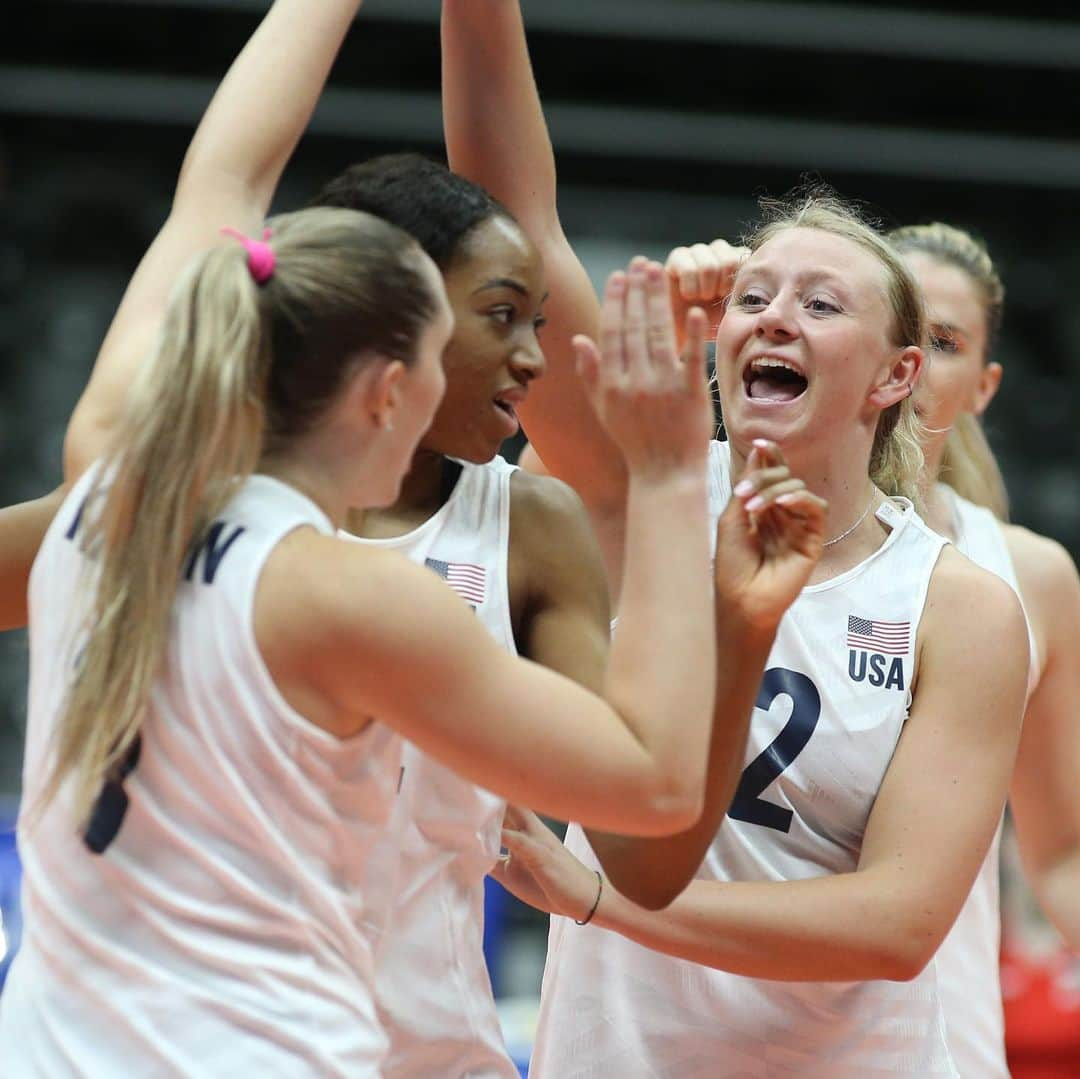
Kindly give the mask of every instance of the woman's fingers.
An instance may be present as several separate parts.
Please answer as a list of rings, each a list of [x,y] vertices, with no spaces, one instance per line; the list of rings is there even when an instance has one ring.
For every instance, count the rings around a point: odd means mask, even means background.
[[[700,242],[691,246],[675,248],[669,255],[665,267],[666,274],[675,285],[681,299],[688,302],[712,298],[718,274],[718,267],[708,245]]]
[[[757,495],[765,488],[789,478],[792,474],[786,465],[775,465],[771,467],[762,467],[746,473],[734,489],[734,494],[745,502]]]
[[[675,371],[679,362],[673,319],[663,270],[659,263],[649,262],[645,268],[645,291],[647,330],[650,364],[653,369],[667,373]]]
[[[609,276],[605,290],[601,309],[599,350],[603,358],[603,364],[616,372],[625,371],[627,363],[624,351],[624,338],[623,329],[625,300],[629,284],[628,275],[621,271],[616,271]]]
[[[698,283],[698,270],[697,263],[690,248],[682,246],[671,250],[665,264],[665,270],[673,292],[687,302],[700,298],[700,289]]]
[[[503,827],[518,830],[524,830],[531,822],[531,820],[535,815],[530,811],[514,804],[508,804],[504,813]]]
[[[698,287],[699,291],[696,298],[706,299],[713,298],[716,292],[716,287],[721,271],[721,263],[715,256],[711,246],[703,243],[697,243],[691,249],[691,253],[695,260],[697,265]]]
[[[575,351],[577,372],[589,393],[595,393],[598,387],[602,358],[600,349],[588,336],[578,334],[571,340]]]
[[[760,438],[753,440],[751,455],[757,463],[755,467],[766,467],[774,465],[786,465],[786,461],[778,444],[771,440]]]
[[[811,492],[804,487],[789,493],[783,493],[775,499],[776,503],[790,512],[802,510],[802,515],[809,517],[819,517],[823,522],[828,506],[827,501]]]
[[[706,373],[707,367],[706,354],[709,326],[707,316],[701,308],[694,306],[687,312],[685,323],[684,374],[687,388],[692,391],[696,389],[701,393],[706,383]]]
[[[624,273],[611,275],[605,292],[598,343],[580,335],[574,342],[579,369],[590,400],[608,434],[622,452],[631,471],[697,466],[711,432],[712,418],[705,381],[704,338],[706,333],[704,312],[694,311],[683,317],[694,342],[688,354],[680,355],[664,270],[659,264],[638,256]]]
[[[747,248],[733,246],[723,240],[717,239],[708,244],[698,243],[673,249],[666,260],[665,269],[673,292],[684,302],[702,301],[715,302],[724,298],[730,289],[732,279],[739,265],[749,252]]]
[[[649,347],[647,302],[645,293],[647,260],[638,256],[630,264],[628,283],[623,312],[623,348],[626,359],[625,372],[635,380],[641,379],[649,367]]]
[[[790,540],[794,537],[803,553],[815,558],[820,556],[824,546],[824,534],[827,506],[826,501],[804,488],[779,495],[765,512],[775,521],[775,528]]]
[[[781,496],[795,492],[806,487],[801,479],[788,475],[762,486],[756,493],[745,502],[746,511],[752,514],[759,513],[771,505]]]

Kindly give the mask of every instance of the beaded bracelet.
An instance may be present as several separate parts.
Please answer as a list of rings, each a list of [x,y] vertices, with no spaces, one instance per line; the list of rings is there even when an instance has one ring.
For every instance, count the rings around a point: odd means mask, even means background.
[[[598,881],[598,889],[596,897],[591,909],[584,920],[575,919],[575,924],[581,926],[587,925],[593,918],[598,908],[602,892],[603,881],[602,872],[595,870]]]

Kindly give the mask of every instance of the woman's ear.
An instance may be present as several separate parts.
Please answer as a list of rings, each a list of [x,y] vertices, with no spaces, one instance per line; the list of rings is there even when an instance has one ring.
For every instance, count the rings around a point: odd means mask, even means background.
[[[892,364],[885,373],[885,377],[874,387],[869,396],[869,401],[882,411],[911,395],[924,366],[925,356],[922,349],[917,346],[912,345],[904,347],[897,352]]]
[[[405,373],[405,365],[399,360],[391,360],[376,356],[368,360],[355,374],[349,392],[350,401],[349,408],[356,415],[369,417],[376,429],[393,430],[395,415],[401,401],[401,380]]]
[[[995,362],[989,362],[983,366],[976,392],[972,411],[979,417],[983,414],[996,395],[1000,386],[1003,373],[1002,364]]]

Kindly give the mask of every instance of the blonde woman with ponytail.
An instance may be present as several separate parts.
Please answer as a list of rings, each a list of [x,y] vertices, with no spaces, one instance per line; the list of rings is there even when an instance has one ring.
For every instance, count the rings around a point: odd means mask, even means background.
[[[1021,857],[1041,905],[1074,952],[1080,950],[1080,789],[1075,781],[1080,758],[1080,728],[1075,719],[1075,703],[1080,697],[1080,669],[1075,646],[1080,636],[1080,580],[1069,554],[1056,542],[1007,522],[1007,500],[1001,475],[980,421],[998,390],[1004,371],[991,357],[1004,306],[1004,286],[984,245],[966,231],[940,222],[896,229],[889,237],[917,277],[925,295],[930,321],[930,363],[914,399],[925,429],[925,502],[928,521],[974,561],[1000,576],[1019,592],[1027,615],[1030,637],[1029,693],[1018,757],[1009,790]],[[988,1079],[1008,1077],[998,967],[1000,940],[998,836],[996,837],[973,890],[938,957],[946,999],[949,1036],[964,1075]]]
[[[562,846],[534,815],[517,811],[503,837],[512,857],[498,877],[522,898],[553,913],[532,1077],[551,1079],[645,1075],[675,1079],[786,1075],[857,1079],[878,1075],[958,1075],[946,1041],[933,957],[963,902],[996,829],[1019,736],[1027,658],[1023,614],[1010,588],[966,560],[927,527],[915,510],[921,455],[910,396],[923,364],[926,329],[921,296],[910,272],[882,237],[843,204],[814,192],[766,210],[732,274],[676,283],[692,304],[708,307],[730,291],[716,335],[716,373],[727,438],[709,450],[712,510],[754,489],[734,479],[761,438],[779,446],[794,473],[828,503],[824,551],[805,589],[779,622],[750,726],[749,746],[727,819],[713,821],[714,836],[696,880],[666,910],[649,913],[604,888],[596,901],[595,844],[609,841],[572,824]],[[614,582],[619,580],[626,474],[574,382],[572,340],[597,324],[598,303],[558,221],[554,160],[530,67],[518,3],[443,0],[444,107],[451,166],[485,187],[509,208],[544,256],[550,293],[544,348],[548,369],[520,413],[531,442],[549,472],[575,486],[589,509]]]

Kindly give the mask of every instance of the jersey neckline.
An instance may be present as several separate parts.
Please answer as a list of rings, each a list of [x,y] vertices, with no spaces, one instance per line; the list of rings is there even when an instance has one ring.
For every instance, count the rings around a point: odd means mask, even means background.
[[[874,561],[883,556],[898,540],[901,535],[917,516],[913,503],[908,499],[901,496],[887,497],[874,512],[874,517],[890,529],[889,533],[878,547],[865,558],[855,565],[839,574],[824,581],[805,586],[802,590],[803,595],[820,593],[843,585],[863,573]]]

